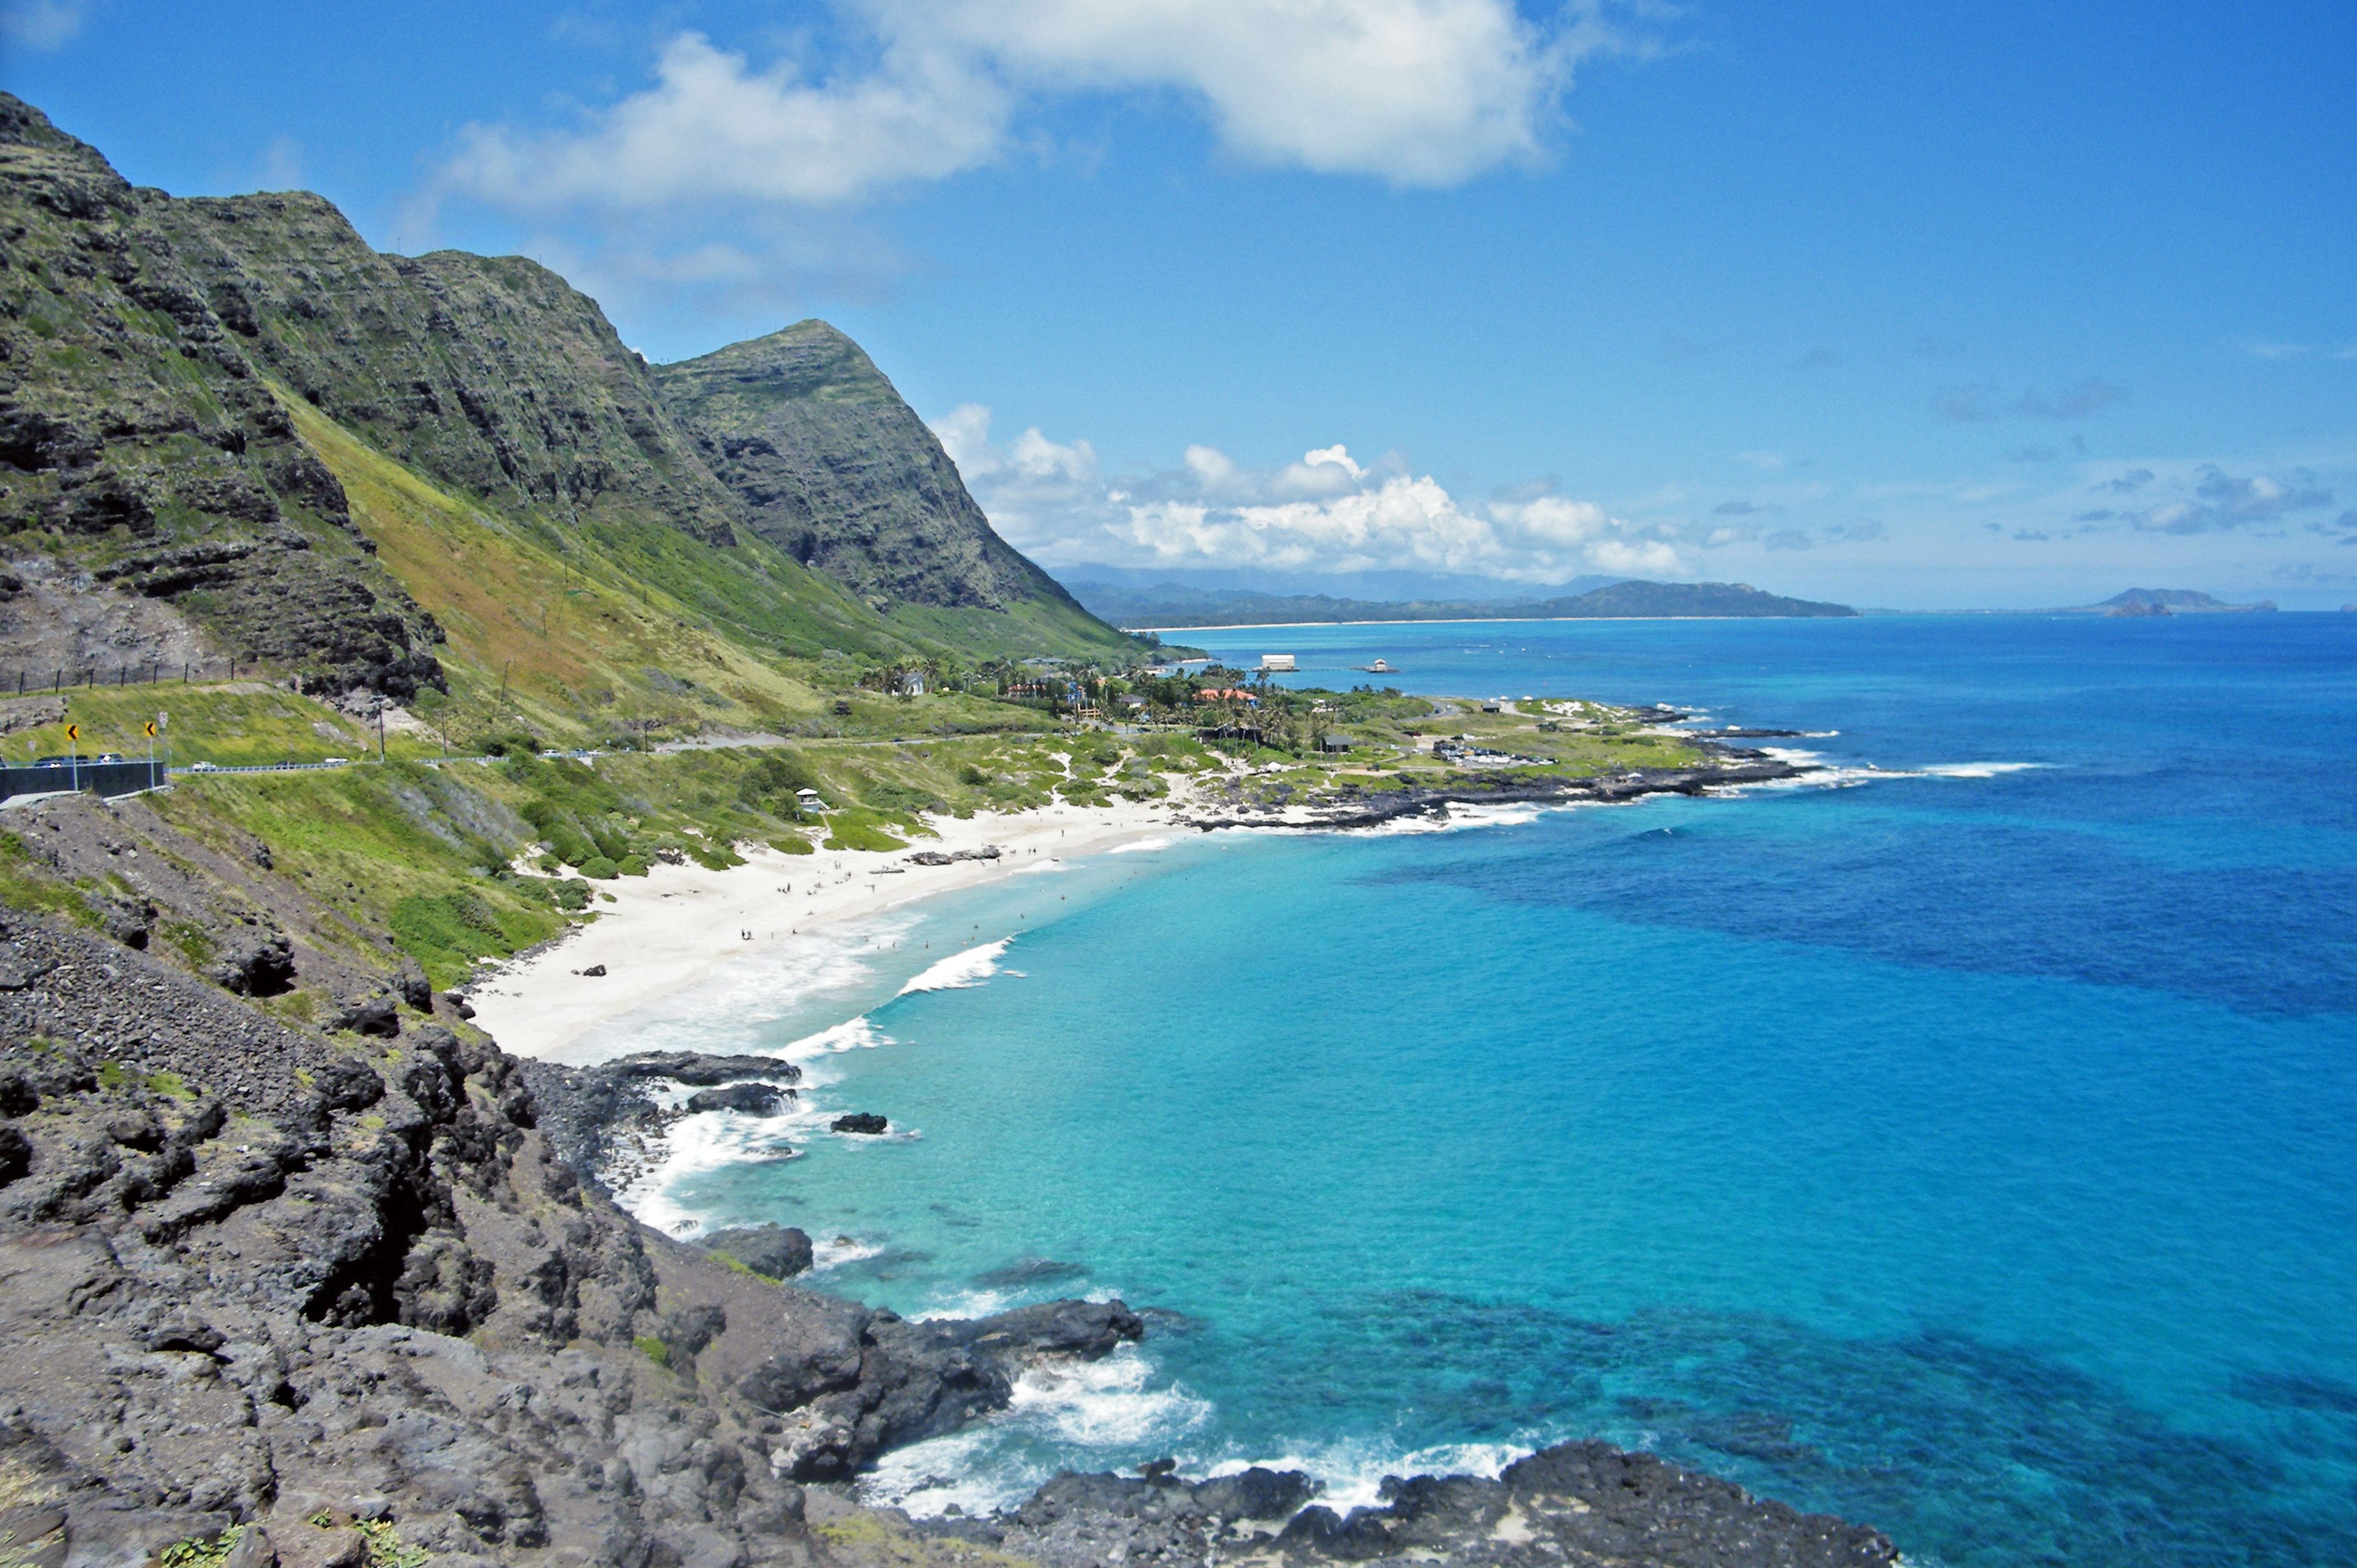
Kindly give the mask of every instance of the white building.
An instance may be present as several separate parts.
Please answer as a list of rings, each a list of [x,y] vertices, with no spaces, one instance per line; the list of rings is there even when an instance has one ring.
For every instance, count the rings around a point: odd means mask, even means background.
[[[1289,653],[1265,653],[1262,656],[1260,667],[1264,671],[1279,672],[1288,672],[1297,671],[1297,657]]]

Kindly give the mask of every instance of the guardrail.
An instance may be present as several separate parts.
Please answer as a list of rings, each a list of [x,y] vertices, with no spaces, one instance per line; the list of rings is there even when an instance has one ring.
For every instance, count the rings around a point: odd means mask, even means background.
[[[0,800],[25,795],[88,791],[109,797],[130,794],[158,787],[167,780],[164,766],[144,760],[124,762],[65,764],[0,768]]]

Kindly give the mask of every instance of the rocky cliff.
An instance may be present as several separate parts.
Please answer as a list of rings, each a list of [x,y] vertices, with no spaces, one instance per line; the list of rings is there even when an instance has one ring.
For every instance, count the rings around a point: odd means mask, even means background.
[[[406,693],[439,679],[434,620],[372,559],[371,542],[352,525],[342,486],[300,438],[233,332],[225,328],[156,216],[165,199],[130,187],[96,154],[18,101],[0,94],[0,529],[9,561],[0,584],[16,662],[40,654],[124,663],[186,654],[193,648],[178,618],[148,607],[167,603],[201,626],[220,650],[317,671],[330,682]],[[47,645],[26,646],[23,631],[57,628]]]
[[[125,912],[112,936],[0,910],[0,1522],[23,1563],[145,1563],[165,1547],[248,1526],[287,1567],[384,1561],[375,1530],[443,1559],[664,1563],[813,1561],[800,1484],[851,1475],[886,1446],[939,1434],[1006,1402],[1014,1376],[1035,1357],[1098,1357],[1142,1330],[1120,1303],[1055,1303],[975,1323],[917,1323],[762,1279],[638,1226],[549,1151],[518,1064],[464,1023],[463,1007],[399,977],[309,1027],[232,993],[254,987],[250,965],[204,978],[135,949],[159,914],[193,908],[187,879],[210,871],[197,846],[154,819],[79,800],[18,818],[60,874],[94,854],[117,859]],[[291,954],[280,940],[280,964],[333,968],[356,986],[376,969],[363,955]]]
[[[1071,605],[1066,592],[994,532],[938,440],[855,342],[823,322],[812,320],[654,372],[665,403],[695,435],[716,471],[744,501],[753,528],[781,549],[884,605],[898,599],[936,607],[1003,608],[1011,601],[1039,599]]]
[[[876,654],[1115,652],[1129,647],[994,534],[935,439],[852,343],[815,322],[659,373],[626,347],[596,303],[532,261],[445,252],[412,258],[377,253],[325,199],[303,193],[186,199],[129,186],[99,154],[0,93],[0,593],[16,602],[0,628],[0,666],[111,667],[230,653],[304,673],[317,687],[411,693],[453,656],[490,668],[514,659],[479,628],[484,610],[436,572],[435,551],[377,552],[382,517],[359,513],[346,485],[428,488],[433,529],[500,531],[627,599],[669,598],[690,619],[764,656],[815,656],[828,647]],[[886,613],[900,603],[974,614],[899,620]]]

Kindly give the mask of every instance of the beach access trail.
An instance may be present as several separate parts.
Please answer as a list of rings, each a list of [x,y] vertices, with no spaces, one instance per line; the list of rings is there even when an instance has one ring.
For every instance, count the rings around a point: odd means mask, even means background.
[[[596,1026],[698,983],[718,965],[788,940],[867,918],[942,893],[968,888],[1061,858],[1096,854],[1183,829],[1187,804],[1175,790],[1171,800],[1093,806],[1059,804],[1019,813],[926,818],[934,834],[891,854],[822,850],[793,856],[752,843],[737,846],[746,864],[717,871],[691,864],[651,865],[647,875],[600,882],[596,918],[554,941],[497,967],[467,991],[477,1022],[515,1057],[558,1058]],[[958,859],[944,866],[912,864],[911,854],[975,853],[989,847],[999,850],[997,858]]]

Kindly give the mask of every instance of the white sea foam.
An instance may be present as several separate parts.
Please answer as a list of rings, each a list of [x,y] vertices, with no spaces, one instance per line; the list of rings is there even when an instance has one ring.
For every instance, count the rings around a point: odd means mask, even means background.
[[[1441,813],[1400,816],[1364,831],[1375,834],[1410,835],[1519,825],[1537,820],[1544,811],[1556,808],[1526,803],[1491,805],[1448,802]]]
[[[1977,779],[2048,768],[2050,764],[2033,762],[1975,762],[1968,763],[1929,765],[1915,771],[1925,776],[1942,778]]]
[[[970,949],[937,961],[902,985],[899,994],[976,987],[998,972],[998,961],[1014,939],[1005,938]]]
[[[1094,1362],[1038,1365],[1027,1369],[1015,1382],[1008,1408],[957,1433],[888,1453],[859,1487],[863,1500],[900,1507],[917,1517],[937,1517],[953,1503],[971,1514],[1011,1504],[1027,1496],[1059,1468],[1053,1451],[1078,1448],[1116,1451],[1182,1452],[1185,1440],[1206,1426],[1213,1406],[1178,1385],[1157,1383],[1156,1365],[1144,1350],[1129,1345]]]
[[[676,1193],[683,1183],[710,1172],[778,1157],[777,1150],[814,1133],[823,1114],[791,1099],[780,1115],[762,1117],[734,1112],[700,1112],[682,1118],[667,1129],[661,1156],[617,1195],[621,1208],[650,1226],[673,1235],[692,1234],[703,1226],[706,1216],[681,1202]]]
[[[1324,1484],[1317,1500],[1346,1515],[1352,1508],[1379,1505],[1381,1482],[1387,1477],[1467,1475],[1495,1478],[1504,1468],[1555,1439],[1534,1434],[1528,1440],[1512,1443],[1461,1443],[1405,1449],[1388,1443],[1346,1440],[1325,1447],[1272,1456],[1229,1457],[1209,1467],[1209,1476],[1232,1475],[1256,1465],[1279,1471],[1298,1469]]]
[[[801,1038],[770,1053],[798,1063],[806,1063],[831,1055],[863,1049],[870,1049],[895,1043],[892,1037],[879,1031],[865,1014]]]
[[[1104,852],[1109,854],[1160,851],[1169,847],[1178,841],[1168,836],[1157,836],[1115,845]]]
[[[831,1237],[813,1238],[813,1273],[822,1272],[877,1256],[886,1250],[881,1243],[838,1234]]]

